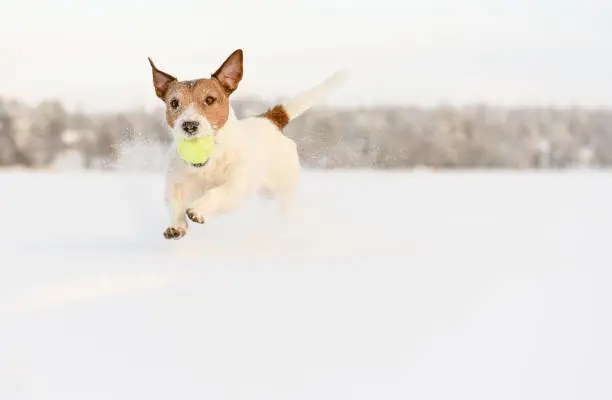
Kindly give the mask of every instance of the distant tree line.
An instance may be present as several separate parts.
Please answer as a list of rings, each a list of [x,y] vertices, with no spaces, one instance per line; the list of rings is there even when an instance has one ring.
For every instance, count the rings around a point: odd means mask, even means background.
[[[311,168],[379,168],[383,169],[421,167],[442,168],[511,168],[515,169],[587,167],[598,168],[612,166],[612,110],[533,108],[503,108],[485,105],[457,108],[441,106],[433,108],[404,107],[336,108],[314,108],[286,127],[286,134],[296,140],[304,166]],[[82,168],[101,168],[116,159],[121,142],[140,135],[165,147],[171,138],[163,120],[163,110],[99,114],[68,113],[57,100],[44,102],[35,107],[28,107],[16,101],[0,100],[0,166],[49,167],[68,153],[78,154]],[[270,105],[258,99],[242,99],[233,104],[239,117],[258,114]]]

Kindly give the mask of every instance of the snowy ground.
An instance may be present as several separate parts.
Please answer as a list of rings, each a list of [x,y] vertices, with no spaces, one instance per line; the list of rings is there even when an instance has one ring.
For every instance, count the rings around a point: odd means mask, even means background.
[[[136,174],[3,172],[0,181],[0,400],[260,399],[265,400],[455,399],[484,400],[521,399],[612,399],[612,263],[610,259],[612,216],[612,173],[439,173],[309,172],[304,179],[299,217],[283,225],[274,218],[274,208],[255,200],[244,211],[194,227],[183,241],[169,242],[161,237],[167,220],[161,197],[162,180],[156,175]]]

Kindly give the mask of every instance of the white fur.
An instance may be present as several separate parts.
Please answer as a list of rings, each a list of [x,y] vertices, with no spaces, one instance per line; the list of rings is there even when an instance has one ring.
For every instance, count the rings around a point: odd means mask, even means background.
[[[172,130],[175,138],[188,137],[194,138],[211,134],[214,134],[214,130],[207,118],[203,115],[197,112],[197,108],[191,105],[182,112],[176,120],[174,126]],[[195,121],[199,123],[197,134],[190,136],[185,133],[182,128],[183,122],[187,121]]]
[[[322,98],[329,92],[344,83],[347,79],[348,75],[346,71],[338,71],[329,77],[323,82],[284,104],[284,107],[291,119],[296,118],[309,109],[314,104]]]
[[[238,120],[230,106],[230,115],[227,122],[216,134],[216,147],[208,163],[203,167],[198,168],[189,165],[178,156],[174,142],[169,152],[166,180],[166,200],[170,221],[169,229],[178,230],[183,237],[187,230],[187,209],[200,220],[219,214],[233,211],[242,205],[257,192],[262,192],[269,197],[278,200],[282,210],[287,210],[291,205],[300,181],[301,167],[296,144],[286,136],[268,119],[261,117],[254,117]],[[333,87],[337,86],[343,76],[336,74],[310,90],[283,105],[292,119],[303,113],[326,94]],[[200,126],[211,126],[202,122],[203,115],[197,115]],[[196,120],[192,110],[185,117]]]

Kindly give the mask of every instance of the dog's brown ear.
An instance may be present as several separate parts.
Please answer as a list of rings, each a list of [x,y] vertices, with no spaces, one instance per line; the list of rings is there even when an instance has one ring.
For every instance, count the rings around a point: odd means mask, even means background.
[[[177,80],[175,77],[162,71],[158,70],[149,56],[148,60],[152,68],[153,78],[153,82],[156,94],[159,98],[163,99],[166,92],[168,88],[169,83]]]
[[[212,76],[212,77],[217,79],[223,87],[228,95],[237,89],[239,83],[243,76],[243,53],[240,48],[232,53]]]

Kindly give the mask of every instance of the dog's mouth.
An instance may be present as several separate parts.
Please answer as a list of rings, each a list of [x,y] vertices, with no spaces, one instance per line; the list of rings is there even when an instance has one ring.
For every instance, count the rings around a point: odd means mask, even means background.
[[[199,129],[192,131],[187,131],[179,127],[179,129],[173,129],[177,138],[188,140],[193,140],[204,137],[209,136],[216,136],[217,130],[211,127],[207,129]]]
[[[198,132],[189,134],[185,133],[183,133],[179,136],[181,139],[189,141],[194,140],[200,139],[209,136],[214,136],[216,135],[216,131],[213,131],[209,132]]]

